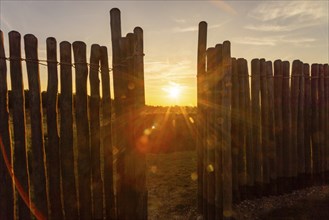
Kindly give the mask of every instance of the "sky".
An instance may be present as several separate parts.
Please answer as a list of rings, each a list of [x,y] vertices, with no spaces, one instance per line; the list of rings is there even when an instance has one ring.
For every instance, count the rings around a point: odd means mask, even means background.
[[[208,25],[208,38],[207,47],[212,47],[226,40],[231,41],[231,56],[247,59],[249,64],[253,58],[262,58],[273,61],[277,59],[292,61],[298,59],[306,63],[328,63],[329,57],[329,5],[328,1],[302,1],[298,0],[280,1],[154,1],[30,1],[10,1],[0,0],[0,29],[4,32],[6,57],[8,54],[8,33],[13,30],[20,32],[22,36],[29,33],[33,34],[38,38],[39,59],[46,59],[46,37],[56,37],[58,44],[63,40],[71,42],[84,41],[87,45],[87,60],[89,57],[91,44],[96,44],[108,47],[110,66],[112,62],[111,53],[110,10],[115,7],[121,9],[122,35],[133,31],[134,27],[139,26],[144,29],[144,52],[146,104],[151,105],[177,105],[196,106],[196,70],[198,27],[199,21],[206,21]],[[46,91],[47,83],[47,68],[40,66],[41,80],[41,89]],[[24,87],[29,88],[24,74]]]

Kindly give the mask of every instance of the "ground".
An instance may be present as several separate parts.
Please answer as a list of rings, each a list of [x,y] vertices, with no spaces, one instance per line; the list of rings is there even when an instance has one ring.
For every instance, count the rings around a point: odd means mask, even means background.
[[[148,169],[147,173],[148,199],[148,207],[149,219],[153,220],[181,219],[193,219],[196,215],[196,200],[197,186],[196,167],[197,169],[196,155],[196,151],[185,151],[183,152],[177,152],[165,154],[148,154],[147,159],[147,163]]]
[[[148,154],[147,159],[147,164],[148,168],[147,177],[148,191],[149,195],[148,202],[149,219],[153,220],[170,219],[199,219],[196,212],[197,205],[196,196],[197,189],[196,162],[196,151],[184,151],[165,154]],[[244,201],[239,204],[233,206],[234,215],[235,219],[250,220],[262,219],[267,220],[329,220],[329,186],[317,186],[301,190],[288,194],[280,196],[274,196],[248,201]]]

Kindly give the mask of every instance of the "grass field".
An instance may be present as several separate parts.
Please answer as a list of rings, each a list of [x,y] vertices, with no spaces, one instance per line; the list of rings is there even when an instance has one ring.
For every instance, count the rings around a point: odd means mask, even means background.
[[[149,219],[195,219],[196,213],[196,207],[197,203],[196,198],[197,189],[196,160],[196,151],[186,151],[182,152],[177,152],[166,154],[147,154],[147,165],[148,169],[147,174],[148,200],[148,207]]]

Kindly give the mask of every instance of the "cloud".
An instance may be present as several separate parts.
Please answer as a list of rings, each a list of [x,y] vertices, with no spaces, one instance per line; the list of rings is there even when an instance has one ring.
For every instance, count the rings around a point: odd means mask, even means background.
[[[176,27],[171,30],[175,33],[195,32],[199,31],[198,30],[198,25],[194,25],[196,26],[182,27]],[[223,26],[230,21],[227,21],[229,20],[225,21],[221,23],[213,25],[208,26],[208,29],[213,29],[218,28]]]
[[[310,46],[309,43],[313,43],[316,42],[316,38],[307,38],[303,37],[297,38],[293,38],[290,36],[284,35],[280,35],[282,36],[259,37],[247,37],[237,38],[233,40],[233,42],[241,44],[251,45],[262,46],[276,46],[279,44],[288,44],[296,46],[306,46],[304,45]]]
[[[174,22],[181,24],[183,24],[187,22],[185,21],[187,20],[183,19],[174,18],[174,20],[173,18]]]
[[[238,38],[234,40],[233,41],[233,42],[241,44],[251,45],[264,46],[275,46],[277,41],[277,40],[270,38],[262,38],[248,37],[244,37],[242,38]]]
[[[164,80],[166,81],[174,79],[186,79],[195,78],[193,66],[192,67],[191,61],[187,60],[182,60],[177,62],[163,61],[146,61],[145,64],[145,78],[148,80]]]
[[[284,2],[265,2],[261,3],[253,10],[248,14],[251,18],[255,19],[256,25],[255,23],[246,25],[245,28],[251,30],[269,32],[276,32],[293,31],[299,29],[323,24],[327,24],[328,20],[328,2],[320,1],[292,1],[288,2],[286,1]]]
[[[212,0],[211,3],[214,4],[214,5],[227,13],[231,14],[232,15],[236,15],[238,14],[236,10],[229,4],[223,0]]]
[[[285,2],[264,2],[257,6],[249,15],[252,17],[262,21],[281,20],[286,20],[292,18],[294,18],[301,22],[304,21],[317,20],[321,20],[328,17],[326,9],[327,3],[320,1],[292,1],[288,2],[284,1]]]

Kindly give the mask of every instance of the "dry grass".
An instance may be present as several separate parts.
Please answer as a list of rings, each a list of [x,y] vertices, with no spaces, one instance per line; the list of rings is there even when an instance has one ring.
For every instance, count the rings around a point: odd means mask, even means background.
[[[147,173],[148,201],[148,207],[149,219],[195,219],[196,213],[196,195],[197,191],[196,166],[196,151],[186,151],[184,152],[176,152],[168,154],[148,154],[147,159],[147,164],[148,168]]]

